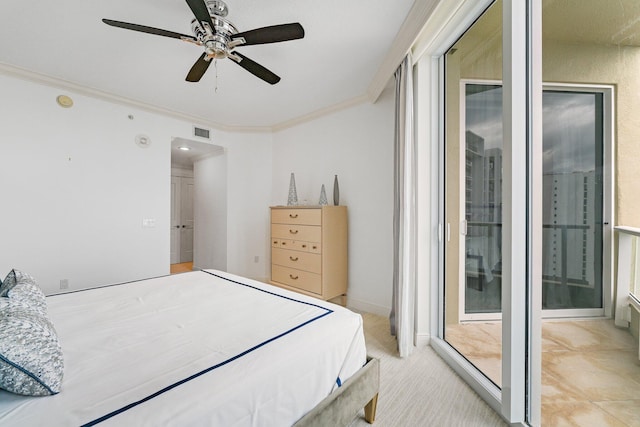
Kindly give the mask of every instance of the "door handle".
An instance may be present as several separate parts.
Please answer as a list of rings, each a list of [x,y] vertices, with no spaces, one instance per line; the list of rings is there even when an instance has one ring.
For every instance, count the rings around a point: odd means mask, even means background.
[[[174,227],[179,229],[180,227],[180,225],[177,225]]]

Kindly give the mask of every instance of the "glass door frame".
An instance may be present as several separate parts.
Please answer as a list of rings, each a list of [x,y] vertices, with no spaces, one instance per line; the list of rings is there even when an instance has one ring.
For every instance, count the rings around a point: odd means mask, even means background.
[[[596,93],[601,94],[603,98],[602,107],[602,124],[603,144],[602,157],[603,200],[602,213],[603,218],[602,231],[602,308],[560,309],[542,310],[542,318],[562,318],[611,317],[613,308],[614,277],[612,268],[613,264],[613,196],[614,192],[613,175],[614,154],[613,149],[614,143],[613,125],[615,118],[614,102],[615,96],[615,87],[611,85],[561,83],[553,82],[543,82],[543,93],[552,91],[561,92]],[[502,319],[502,312],[465,314],[466,296],[466,286],[463,280],[459,281],[459,317],[461,321],[494,321]],[[460,128],[464,130],[465,122],[465,89],[468,84],[503,86],[503,82],[499,80],[481,79],[465,79],[460,79]],[[460,260],[464,259],[464,235],[460,235]],[[464,209],[463,196],[464,198],[464,182],[461,178],[460,185],[461,209]],[[464,150],[460,150],[460,157],[461,177],[464,171]],[[465,277],[464,264],[460,262],[460,277]],[[460,211],[460,218],[464,217],[465,211]]]
[[[421,193],[417,197],[427,199],[426,219],[421,219],[423,228],[430,230],[431,240],[420,253],[428,257],[430,290],[430,345],[485,401],[513,425],[540,425],[541,359],[541,286],[530,286],[536,278],[542,278],[541,255],[542,246],[541,233],[530,232],[542,228],[542,58],[541,54],[542,0],[503,0],[503,120],[504,126],[503,191],[504,197],[503,224],[503,318],[502,389],[498,387],[444,340],[444,245],[447,235],[444,219],[444,55],[455,42],[494,1],[490,0],[460,0],[449,2],[441,2],[425,29],[432,34],[414,45],[416,85],[416,134],[419,156],[429,156],[428,194]],[[420,146],[426,151],[420,155]],[[512,287],[512,282],[522,285]]]
[[[548,91],[591,93],[602,94],[602,130],[603,136],[602,165],[603,169],[602,174],[603,186],[602,225],[602,308],[580,309],[542,310],[542,318],[598,317],[596,316],[612,317],[613,309],[614,278],[613,271],[614,260],[613,241],[614,195],[614,157],[615,87],[610,85],[579,83],[558,83],[551,82],[543,84],[543,90]]]
[[[464,262],[466,255],[465,251],[466,247],[466,229],[464,234],[457,236],[459,240],[459,284],[458,317],[461,322],[476,321],[502,321],[502,311],[489,313],[478,313],[466,314],[466,283],[463,279],[466,275]],[[492,80],[470,79],[464,78],[459,81],[460,87],[460,129],[466,129],[466,85],[473,84],[502,87],[503,83],[501,80]],[[465,218],[465,205],[464,201],[465,193],[465,182],[462,178],[464,173],[464,160],[465,150],[462,149],[462,144],[466,145],[466,141],[461,141],[460,158],[460,187],[459,191],[460,203],[460,207],[459,218]]]

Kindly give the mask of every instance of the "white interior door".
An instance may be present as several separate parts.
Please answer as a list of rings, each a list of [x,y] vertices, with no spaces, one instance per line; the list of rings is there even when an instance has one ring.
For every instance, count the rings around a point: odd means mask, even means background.
[[[170,263],[174,264],[179,262],[180,252],[179,244],[180,242],[180,202],[179,204],[180,196],[180,187],[179,182],[180,178],[172,176],[171,179],[171,210],[170,233]]]
[[[170,262],[173,264],[193,261],[194,210],[193,206],[194,184],[193,178],[185,177],[171,176],[171,214],[170,237]]]
[[[180,227],[180,262],[193,262],[193,244],[194,222],[194,206],[193,202],[194,194],[194,178],[181,177],[180,203],[181,207],[180,212],[180,216],[181,222]]]

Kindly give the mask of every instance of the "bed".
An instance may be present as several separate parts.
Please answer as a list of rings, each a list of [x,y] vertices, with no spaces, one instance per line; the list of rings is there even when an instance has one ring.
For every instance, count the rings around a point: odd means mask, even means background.
[[[64,375],[57,393],[42,397],[24,396],[0,390],[0,426],[174,425],[179,426],[275,426],[348,425],[364,406],[367,421],[374,422],[380,368],[376,359],[367,358],[361,316],[342,307],[221,271],[204,270],[46,297],[47,316],[55,328],[64,359]]]

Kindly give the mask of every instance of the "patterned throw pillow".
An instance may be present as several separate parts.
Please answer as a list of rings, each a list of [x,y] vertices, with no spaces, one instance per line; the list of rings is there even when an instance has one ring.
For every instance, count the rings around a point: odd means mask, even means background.
[[[46,317],[47,313],[46,298],[43,292],[32,276],[18,270],[13,269],[7,276],[0,288],[0,297],[8,297],[13,303],[35,310],[42,315]]]
[[[46,298],[33,277],[14,268],[7,276],[0,286],[0,388],[20,395],[40,396],[57,394],[60,390],[64,369],[62,352],[55,329],[47,317]]]
[[[14,305],[9,298],[9,306],[0,311],[0,388],[17,394],[33,396],[42,396],[55,394],[60,391],[64,369],[62,351],[54,328],[50,321],[45,317],[32,310],[26,310],[20,305]]]
[[[23,306],[22,307],[27,310],[32,310],[45,317],[47,316],[47,309],[46,298],[43,292],[37,284],[28,282],[19,282],[8,291],[8,298],[12,304]]]
[[[15,286],[19,283],[31,283],[36,285],[35,279],[31,276],[25,273],[15,269],[12,269],[6,277],[0,286],[0,297],[4,297],[8,296],[8,292]]]

